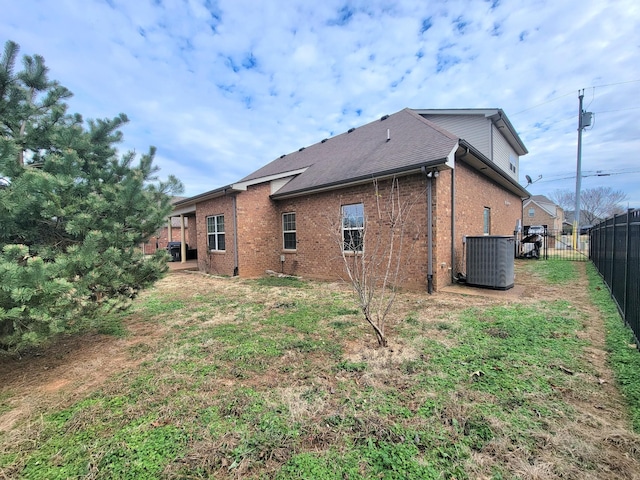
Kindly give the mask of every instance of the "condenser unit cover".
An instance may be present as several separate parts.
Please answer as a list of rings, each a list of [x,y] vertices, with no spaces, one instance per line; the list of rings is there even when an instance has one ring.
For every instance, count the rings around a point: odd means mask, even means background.
[[[466,281],[468,285],[486,288],[505,290],[512,288],[514,283],[515,238],[511,236],[466,236]]]

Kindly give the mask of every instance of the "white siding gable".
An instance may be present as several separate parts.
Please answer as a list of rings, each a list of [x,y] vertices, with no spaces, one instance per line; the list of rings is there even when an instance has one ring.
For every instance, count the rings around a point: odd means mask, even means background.
[[[466,141],[490,160],[506,174],[517,182],[519,170],[519,156],[502,134],[499,128],[484,114],[435,114],[430,113],[421,115],[425,118]]]
[[[463,115],[429,114],[423,116],[428,120],[433,122],[462,139],[467,141],[488,158],[491,158],[491,121],[483,115]]]
[[[493,153],[492,157],[493,162],[512,178],[518,182],[519,158],[515,151],[500,132],[500,129],[493,125],[492,124],[493,146]],[[511,166],[513,164],[515,168],[515,173]]]

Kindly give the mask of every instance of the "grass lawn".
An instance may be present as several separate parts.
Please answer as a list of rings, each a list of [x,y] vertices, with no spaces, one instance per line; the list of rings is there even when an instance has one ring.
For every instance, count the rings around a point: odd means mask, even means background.
[[[49,479],[264,478],[287,479],[468,479],[639,478],[640,438],[632,429],[640,427],[638,374],[640,362],[623,329],[615,329],[616,318],[596,275],[583,263],[530,261],[518,263],[516,285],[523,284],[522,290],[495,295],[402,293],[388,324],[389,348],[378,348],[374,336],[355,309],[351,293],[344,285],[284,279],[248,280],[213,278],[187,272],[173,273],[139,298],[130,312],[107,319],[101,333],[62,341],[31,360],[4,360],[0,388],[0,478]],[[608,359],[620,357],[615,377]]]

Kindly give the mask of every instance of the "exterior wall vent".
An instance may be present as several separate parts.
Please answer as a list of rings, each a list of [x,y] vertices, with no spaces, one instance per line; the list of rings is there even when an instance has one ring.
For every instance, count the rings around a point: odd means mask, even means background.
[[[472,286],[502,290],[506,290],[514,287],[514,274],[515,240],[514,236],[466,236],[466,283]]]

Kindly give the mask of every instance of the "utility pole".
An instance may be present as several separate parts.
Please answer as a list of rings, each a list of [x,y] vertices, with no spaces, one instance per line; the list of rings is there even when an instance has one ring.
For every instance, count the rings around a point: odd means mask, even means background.
[[[577,153],[577,168],[576,181],[575,204],[573,228],[573,249],[579,249],[580,223],[580,207],[581,179],[582,178],[581,171],[582,141],[582,132],[585,127],[591,125],[592,112],[583,112],[583,106],[584,88],[579,94],[578,134]]]

